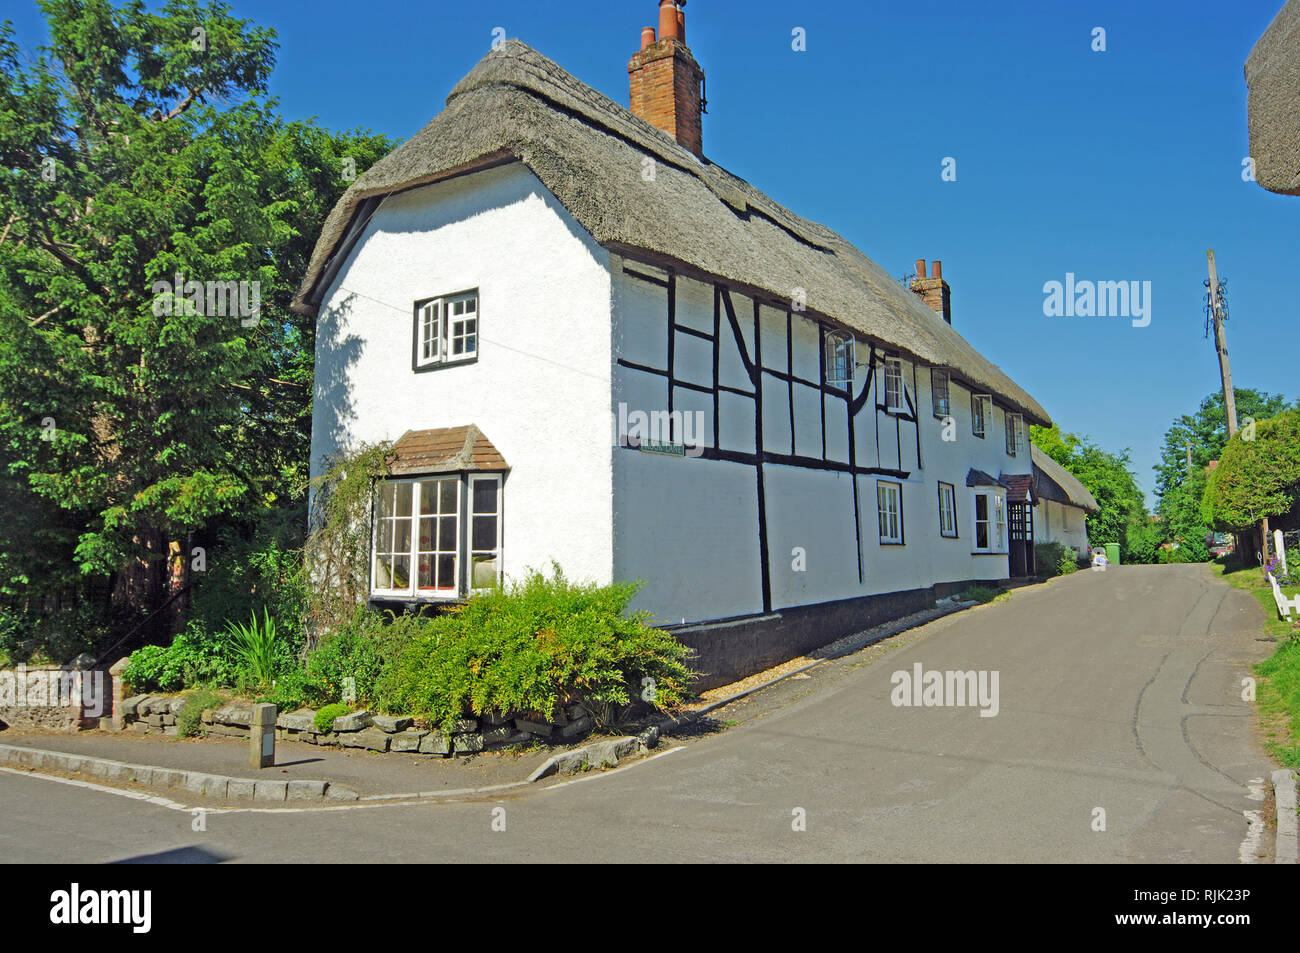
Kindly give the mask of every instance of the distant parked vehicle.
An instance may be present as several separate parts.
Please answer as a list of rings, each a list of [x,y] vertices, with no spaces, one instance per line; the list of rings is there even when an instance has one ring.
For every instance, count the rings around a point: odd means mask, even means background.
[[[1212,556],[1216,558],[1222,557],[1230,554],[1234,552],[1235,544],[1233,538],[1230,534],[1222,533],[1215,533],[1212,537],[1209,548]]]

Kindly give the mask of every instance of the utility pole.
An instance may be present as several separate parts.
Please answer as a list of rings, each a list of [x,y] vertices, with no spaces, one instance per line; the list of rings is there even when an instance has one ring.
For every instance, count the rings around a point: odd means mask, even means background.
[[[1220,365],[1227,429],[1229,439],[1239,430],[1224,324],[1224,308],[1219,292],[1219,283],[1213,248],[1206,251],[1209,276],[1209,300],[1216,347]],[[1267,538],[1268,524],[1266,518],[1262,525],[1262,553],[1261,562],[1266,562],[1268,557],[1268,542]],[[1243,537],[1238,537],[1238,551],[1242,550],[1240,543]]]
[[[1209,292],[1216,347],[1219,359],[1223,389],[1225,411],[1229,438],[1238,431],[1238,423],[1223,318],[1223,308],[1218,289],[1219,283],[1213,248],[1207,251],[1209,277]]]

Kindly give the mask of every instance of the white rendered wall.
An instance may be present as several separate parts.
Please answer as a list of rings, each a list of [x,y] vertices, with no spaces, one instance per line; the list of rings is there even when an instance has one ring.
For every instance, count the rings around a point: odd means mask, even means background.
[[[476,424],[511,465],[503,500],[504,570],[508,578],[556,559],[571,578],[609,582],[613,573],[609,424],[610,366],[610,259],[524,165],[515,163],[392,196],[383,202],[324,297],[318,320],[311,468],[317,476],[324,456],[338,448],[398,438],[407,430]],[[416,300],[475,288],[480,294],[480,354],[476,363],[419,373],[412,371],[413,304]]]
[[[1088,552],[1088,543],[1086,531],[1085,512],[1080,508],[1069,506],[1053,500],[1043,499],[1035,509],[1035,542],[1058,542],[1070,547],[1082,554]]]

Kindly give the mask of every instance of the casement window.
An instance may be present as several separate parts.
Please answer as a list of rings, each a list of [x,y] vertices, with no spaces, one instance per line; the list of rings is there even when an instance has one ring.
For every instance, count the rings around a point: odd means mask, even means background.
[[[948,538],[958,538],[957,524],[955,486],[939,481],[938,486],[939,510],[939,522],[940,536]]]
[[[950,401],[950,388],[949,373],[946,369],[931,368],[931,387],[933,416],[941,418],[949,416],[951,412]]]
[[[1022,448],[1023,432],[1023,418],[1021,414],[1006,413],[1006,437],[1007,445],[1006,449],[1009,456],[1016,456],[1018,451]]]
[[[974,552],[1005,553],[1007,536],[1005,496],[1001,491],[977,491],[974,495]]]
[[[488,588],[500,577],[501,537],[501,475],[454,474],[379,482],[376,488],[372,541],[371,594],[375,597],[453,599],[467,594],[466,589]],[[469,532],[463,532],[463,503],[468,503]],[[468,581],[461,576],[467,553],[471,570]]]
[[[476,359],[478,353],[479,325],[479,303],[477,291],[464,293],[416,302],[415,315],[414,368],[419,370]]]
[[[469,478],[470,488],[470,587],[475,590],[490,588],[499,582],[501,578],[501,480],[498,475],[481,476],[473,475]]]
[[[888,411],[900,411],[904,409],[904,386],[901,359],[893,358],[886,358],[884,362],[885,398],[885,406]]]
[[[904,542],[903,518],[901,494],[901,485],[897,483],[878,481],[877,485],[878,497],[878,515],[880,543],[900,545]]]
[[[987,395],[973,394],[971,399],[972,429],[973,436],[984,438],[986,430],[986,410],[992,399]]]

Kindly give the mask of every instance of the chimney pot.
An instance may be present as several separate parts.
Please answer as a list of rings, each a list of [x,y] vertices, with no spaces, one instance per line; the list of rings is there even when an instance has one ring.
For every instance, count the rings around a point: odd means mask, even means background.
[[[643,51],[656,42],[656,35],[654,27],[644,27],[641,32],[641,50]]]
[[[942,278],[942,270],[941,261],[935,260],[932,264],[931,278]]]
[[[685,45],[686,43],[685,17],[684,10],[679,8],[677,11],[678,40]]]
[[[917,277],[924,278],[926,274],[926,259],[917,259],[915,263],[915,273]]]
[[[661,0],[660,7],[659,37],[661,41],[671,38],[679,38],[678,33],[678,12],[676,6],[676,0]]]

